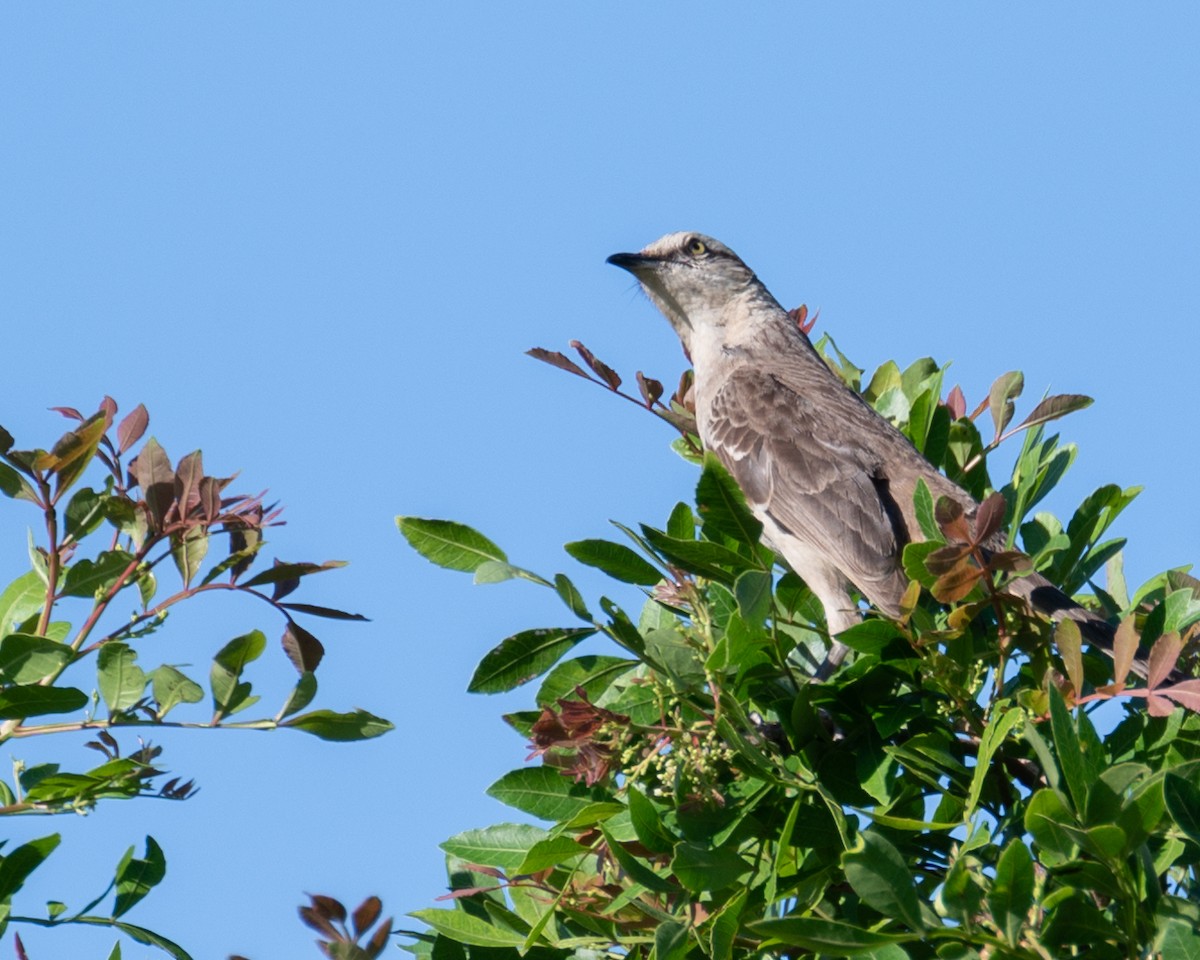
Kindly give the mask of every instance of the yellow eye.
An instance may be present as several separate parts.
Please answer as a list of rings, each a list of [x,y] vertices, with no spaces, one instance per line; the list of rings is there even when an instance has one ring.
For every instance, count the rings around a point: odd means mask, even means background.
[[[698,239],[694,238],[687,242],[686,247],[688,253],[693,256],[701,256],[707,252],[707,248],[704,242]]]

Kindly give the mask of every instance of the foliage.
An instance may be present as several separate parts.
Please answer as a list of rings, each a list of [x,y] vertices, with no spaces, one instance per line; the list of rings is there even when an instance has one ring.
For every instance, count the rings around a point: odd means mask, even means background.
[[[1200,682],[1171,674],[1192,663],[1200,613],[1200,583],[1178,570],[1156,577],[1130,595],[1121,570],[1122,541],[1106,532],[1138,490],[1104,486],[1087,498],[1065,524],[1038,507],[1075,458],[1075,447],[1045,432],[1046,423],[1091,401],[1071,395],[1046,398],[1013,427],[1021,374],[1003,375],[972,412],[957,386],[943,398],[944,369],[926,358],[904,369],[887,362],[868,379],[826,339],[818,345],[833,370],[910,437],[930,460],[984,503],[972,522],[959,505],[916,492],[923,541],[908,545],[903,561],[913,583],[898,621],[873,615],[839,637],[856,655],[824,684],[810,680],[829,642],[821,608],[807,587],[759,542],[760,527],[720,465],[699,455],[686,377],[667,403],[660,383],[638,375],[641,403],[681,431],[675,448],[701,465],[693,504],[679,503],[661,526],[618,527],[624,539],[570,542],[567,554],[645,596],[640,612],[629,613],[608,596],[591,603],[563,572],[548,578],[516,567],[492,541],[460,523],[400,517],[399,529],[414,548],[435,563],[491,582],[518,577],[555,591],[578,625],[521,631],[488,652],[470,684],[477,693],[510,690],[539,678],[532,709],[505,716],[541,763],[515,769],[490,787],[489,794],[546,826],[512,822],[466,831],[446,840],[451,905],[413,913],[429,929],[410,933],[413,953],[430,958],[575,957],[702,958],[828,956],[907,958],[1193,957],[1200,947]],[[1114,660],[1083,648],[1076,626],[1042,621],[1001,589],[1028,564],[1119,625]],[[621,377],[578,344],[586,370],[562,354],[539,350],[533,355],[619,393]],[[1010,436],[1023,442],[1010,478],[997,488],[988,474],[987,455]],[[989,556],[979,542],[1006,523],[1014,550]],[[1145,683],[1127,683],[1138,648],[1148,652]],[[595,635],[610,647],[579,655],[576,646]],[[989,439],[979,426],[985,411],[992,421]]]
[[[163,772],[160,749],[142,738],[157,728],[297,729],[331,741],[361,739],[386,733],[391,724],[366,712],[304,711],[318,691],[315,673],[324,653],[321,642],[297,621],[299,616],[363,620],[359,615],[288,600],[303,578],[344,564],[283,562],[249,573],[264,545],[265,529],[280,523],[278,509],[253,496],[229,493],[232,479],[206,475],[200,450],[173,462],[153,437],[140,444],[150,418],[140,405],[117,423],[117,405],[108,397],[89,418],[70,408],[56,408],[75,425],[49,449],[14,450],[12,437],[0,427],[0,490],[11,499],[31,504],[45,533],[28,545],[31,567],[0,592],[0,742],[86,729],[96,737],[85,745],[103,756],[99,765],[73,770],[54,762],[28,766],[16,759],[12,783],[0,780],[0,815],[86,813],[103,801],[149,797],[181,801],[196,792],[194,781]],[[138,662],[144,639],[161,629],[175,607],[202,594],[235,592],[262,601],[285,620],[281,644],[299,677],[281,708],[262,717],[241,719],[257,702],[246,669],[264,653],[268,640],[257,628],[226,642],[213,658],[207,684],[211,707],[204,711],[205,685],[176,662],[145,669]],[[52,901],[45,917],[13,914],[13,897],[60,844],[56,833],[17,846],[0,859],[0,933],[14,921],[46,927],[82,924],[110,927],[179,959],[188,957],[183,948],[155,932],[131,924],[123,917],[166,875],[166,856],[151,836],[140,858],[130,846],[103,892],[80,910]],[[173,563],[179,583],[160,593],[160,579]],[[122,750],[120,735],[131,728],[137,732],[137,748]],[[91,486],[81,483],[89,472],[102,474]],[[92,913],[112,893],[111,909]]]

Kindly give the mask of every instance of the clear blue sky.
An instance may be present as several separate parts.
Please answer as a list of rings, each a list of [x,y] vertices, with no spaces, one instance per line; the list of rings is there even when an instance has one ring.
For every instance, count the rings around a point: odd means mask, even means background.
[[[594,595],[601,585],[560,552],[563,541],[608,534],[607,519],[657,522],[691,490],[693,472],[666,449],[671,433],[648,416],[522,354],[579,338],[620,370],[676,378],[684,363],[672,332],[605,257],[678,229],[702,229],[736,248],[787,306],[806,302],[859,366],[935,355],[975,403],[998,373],[1023,368],[1032,400],[1044,390],[1093,394],[1098,403],[1063,426],[1082,447],[1059,512],[1105,481],[1148,486],[1121,523],[1135,580],[1199,555],[1194,414],[1200,346],[1200,8],[1193,4],[680,4],[124,3],[6,4],[0,12],[0,420],[25,446],[49,442],[63,424],[50,405],[94,407],[104,393],[151,410],[153,432],[174,458],[201,446],[211,472],[242,471],[244,489],[272,488],[291,522],[270,538],[285,559],[349,559],[350,569],[313,580],[299,598],[365,612],[372,623],[313,625],[328,647],[320,703],[338,710],[360,705],[397,723],[389,737],[344,748],[299,735],[216,732],[162,737],[168,766],[204,786],[190,803],[110,803],[88,818],[5,822],[14,841],[61,829],[60,869],[28,887],[26,910],[51,897],[85,903],[126,847],[151,832],[167,850],[169,877],[128,919],[168,932],[200,959],[237,951],[260,960],[317,955],[294,912],[304,890],[356,900],[376,892],[396,914],[425,906],[444,889],[439,840],[508,815],[482,791],[526,754],[497,716],[532,697],[472,698],[463,692],[474,663],[498,640],[524,627],[566,624],[557,600],[528,584],[476,587],[415,557],[394,530],[396,513],[456,518],[477,526],[535,571],[567,570]],[[204,664],[225,640],[258,625],[275,641],[282,627],[257,609],[215,598],[172,620],[141,660]],[[21,931],[32,958],[108,955],[110,936]],[[29,512],[0,502],[0,582],[23,573]],[[17,756],[55,755],[77,768],[95,757],[68,737],[50,745],[18,744]],[[291,670],[275,646],[254,675],[281,689]],[[125,958],[153,955],[127,941]]]

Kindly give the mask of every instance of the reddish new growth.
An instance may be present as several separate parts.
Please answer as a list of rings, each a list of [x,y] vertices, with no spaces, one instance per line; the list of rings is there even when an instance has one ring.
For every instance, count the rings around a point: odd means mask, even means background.
[[[621,730],[630,722],[628,717],[591,704],[581,686],[575,688],[578,700],[558,699],[558,713],[549,707],[543,708],[541,715],[531,728],[531,752],[527,759],[542,756],[546,764],[563,768],[563,772],[592,786],[607,777],[622,742]]]

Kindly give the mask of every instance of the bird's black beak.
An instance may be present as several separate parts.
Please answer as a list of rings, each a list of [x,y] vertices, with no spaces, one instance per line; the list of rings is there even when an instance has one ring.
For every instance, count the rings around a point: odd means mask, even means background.
[[[654,264],[654,260],[641,254],[629,253],[617,253],[607,257],[606,262],[619,267],[635,274],[650,267]]]

